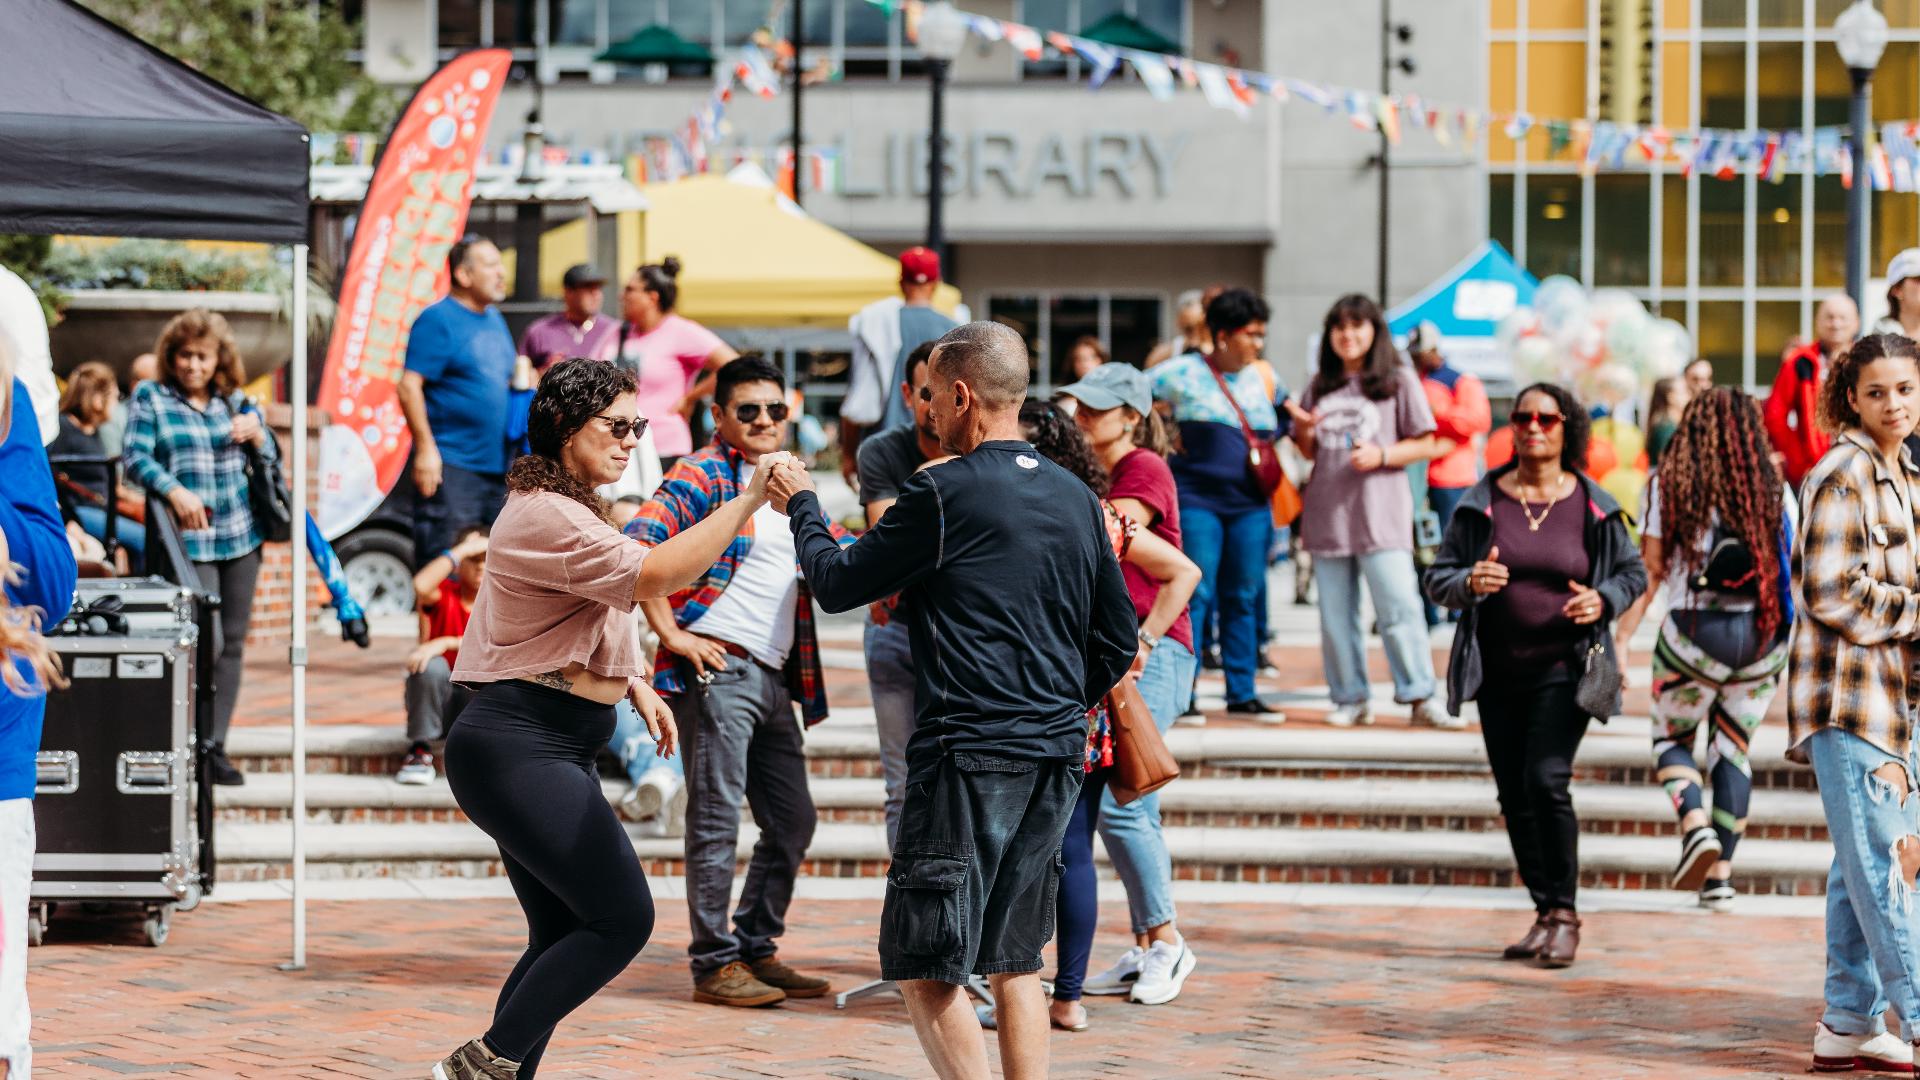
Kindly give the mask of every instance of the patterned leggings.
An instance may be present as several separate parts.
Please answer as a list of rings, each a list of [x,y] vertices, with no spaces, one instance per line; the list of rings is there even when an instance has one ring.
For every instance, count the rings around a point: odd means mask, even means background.
[[[1703,807],[1703,778],[1694,758],[1695,736],[1703,721],[1710,721],[1707,745],[1707,770],[1712,776],[1713,804],[1710,821],[1722,846],[1722,859],[1729,860],[1746,825],[1751,789],[1750,739],[1768,711],[1785,669],[1789,646],[1785,640],[1750,665],[1737,670],[1707,655],[1667,618],[1661,628],[1652,666],[1654,735],[1653,749],[1658,779],[1672,799],[1679,819]]]

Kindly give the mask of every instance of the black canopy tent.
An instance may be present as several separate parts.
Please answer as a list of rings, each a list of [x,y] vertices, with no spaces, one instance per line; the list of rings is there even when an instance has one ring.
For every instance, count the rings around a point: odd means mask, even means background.
[[[73,234],[262,242],[293,245],[291,481],[295,506],[307,506],[306,379],[309,136],[301,125],[266,109],[69,0],[0,0],[5,32],[0,38],[0,233]],[[293,872],[293,969],[305,967],[304,825],[306,613],[307,590],[292,588]],[[308,559],[305,528],[292,529],[294,573],[300,581]]]
[[[307,239],[308,148],[305,128],[226,88],[70,0],[5,0],[7,33],[0,40],[0,232],[77,234],[302,243]]]

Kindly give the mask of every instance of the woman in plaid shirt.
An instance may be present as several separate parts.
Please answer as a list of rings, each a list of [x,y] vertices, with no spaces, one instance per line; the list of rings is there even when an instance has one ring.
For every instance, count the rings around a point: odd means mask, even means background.
[[[145,490],[166,500],[182,531],[184,545],[205,590],[222,597],[215,644],[215,711],[212,750],[208,761],[216,784],[239,785],[245,780],[228,759],[223,747],[236,702],[263,536],[253,517],[248,489],[246,444],[270,460],[278,454],[276,444],[239,390],[245,375],[229,325],[221,315],[199,308],[177,315],[163,330],[155,347],[161,378],[136,389],[128,409],[124,461],[128,475]]]
[[[1911,686],[1916,637],[1920,635],[1920,576],[1916,575],[1915,543],[1920,472],[1902,445],[1920,415],[1920,364],[1914,343],[1896,334],[1865,337],[1834,364],[1821,399],[1821,424],[1836,435],[1831,447],[1802,481],[1802,521],[1792,571],[1803,615],[1792,632],[1789,684],[1790,759],[1814,765],[1835,854],[1828,881],[1826,1009],[1814,1035],[1814,1068],[1911,1071],[1912,1047],[1887,1031],[1883,1010],[1891,1003],[1911,1040],[1920,1028],[1920,926],[1911,891],[1920,856],[1920,799],[1909,798],[1915,779]]]

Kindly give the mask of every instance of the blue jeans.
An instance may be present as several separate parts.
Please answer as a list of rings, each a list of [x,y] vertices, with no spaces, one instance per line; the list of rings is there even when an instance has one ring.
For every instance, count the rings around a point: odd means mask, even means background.
[[[908,628],[898,611],[888,625],[874,625],[870,618],[864,631],[863,643],[878,734],[885,789],[885,818],[889,852],[894,846],[907,787],[906,747],[916,724],[915,679]]]
[[[1360,584],[1364,577],[1377,617],[1394,685],[1395,700],[1404,704],[1422,701],[1434,696],[1435,680],[1429,640],[1411,551],[1386,549],[1359,556],[1314,555],[1313,568],[1319,599],[1324,673],[1335,705],[1359,705],[1369,699],[1366,659],[1366,639],[1361,617]]]
[[[1176,918],[1171,893],[1171,862],[1162,833],[1157,793],[1144,795],[1125,805],[1118,805],[1109,789],[1103,786],[1097,824],[1116,874],[1122,881],[1127,895],[1133,932],[1141,935]],[[1176,641],[1163,638],[1151,655],[1136,685],[1159,730],[1164,734],[1184,708],[1197,665],[1194,655]]]
[[[616,726],[608,748],[620,761],[630,781],[637,784],[642,776],[651,768],[664,767],[677,776],[684,776],[684,769],[680,755],[665,759],[659,755],[657,745],[637,711],[629,701],[623,700],[615,706]]]
[[[1228,515],[1182,502],[1182,548],[1204,575],[1190,602],[1191,619],[1196,635],[1204,640],[1207,623],[1217,615],[1228,703],[1237,703],[1254,699],[1258,649],[1256,605],[1265,575],[1267,550],[1272,526],[1271,513],[1265,505]]]
[[[1098,881],[1093,858],[1093,836],[1109,770],[1099,769],[1084,778],[1079,795],[1072,811],[1062,843],[1061,854],[1063,869],[1057,896],[1056,972],[1052,997],[1056,1001],[1080,1000],[1098,921]]]
[[[116,514],[116,538],[120,546],[126,550],[133,565],[137,568],[143,560],[145,532],[145,526],[130,518]],[[105,508],[89,506],[75,506],[74,511],[76,520],[89,535],[104,542],[107,532]]]
[[[1443,537],[1453,515],[1469,488],[1430,487],[1428,491],[1429,505],[1438,519],[1440,531]],[[1450,612],[1428,601],[1425,605],[1426,621],[1429,626],[1437,626],[1450,617]]]
[[[477,473],[451,465],[443,465],[441,483],[432,498],[421,498],[416,489],[413,528],[416,567],[420,567],[449,548],[457,531],[467,525],[482,524],[490,526],[500,513],[506,495],[504,475]]]
[[[1827,970],[1824,1020],[1834,1031],[1856,1034],[1886,1031],[1884,1014],[1889,1003],[1898,1011],[1910,1036],[1920,1022],[1920,914],[1915,911],[1910,883],[1901,880],[1895,844],[1920,830],[1920,798],[1911,794],[1902,806],[1886,783],[1872,774],[1878,767],[1901,760],[1864,740],[1834,727],[1814,732],[1807,740],[1835,853],[1827,883]],[[1906,763],[1910,793],[1917,762],[1911,755]]]

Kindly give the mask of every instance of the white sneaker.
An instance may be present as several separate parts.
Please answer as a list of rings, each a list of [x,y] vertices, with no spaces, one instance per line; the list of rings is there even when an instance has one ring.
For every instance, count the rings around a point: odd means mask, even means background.
[[[1338,728],[1350,728],[1356,726],[1370,726],[1373,722],[1370,705],[1362,704],[1339,705],[1326,716],[1326,724]]]
[[[1427,726],[1438,729],[1455,731],[1462,730],[1468,725],[1464,717],[1452,716],[1435,704],[1432,698],[1413,704],[1410,722],[1413,727]]]
[[[1886,1030],[1873,1035],[1847,1035],[1836,1033],[1822,1021],[1816,1027],[1813,1046],[1813,1070],[1823,1072],[1860,1070],[1911,1074],[1913,1070],[1913,1047]]]
[[[437,779],[432,753],[424,751],[414,751],[407,754],[394,778],[397,783],[417,786],[430,785]]]
[[[1085,980],[1082,989],[1083,995],[1112,995],[1123,996],[1129,994],[1139,975],[1147,950],[1136,946],[1127,950],[1110,968]]]
[[[1142,961],[1140,974],[1131,991],[1130,998],[1135,1004],[1158,1005],[1172,1001],[1179,995],[1185,979],[1196,966],[1197,959],[1182,939],[1176,944],[1155,941]]]
[[[653,767],[645,771],[618,803],[618,812],[628,822],[639,822],[661,817],[680,785],[680,778],[666,767]]]

